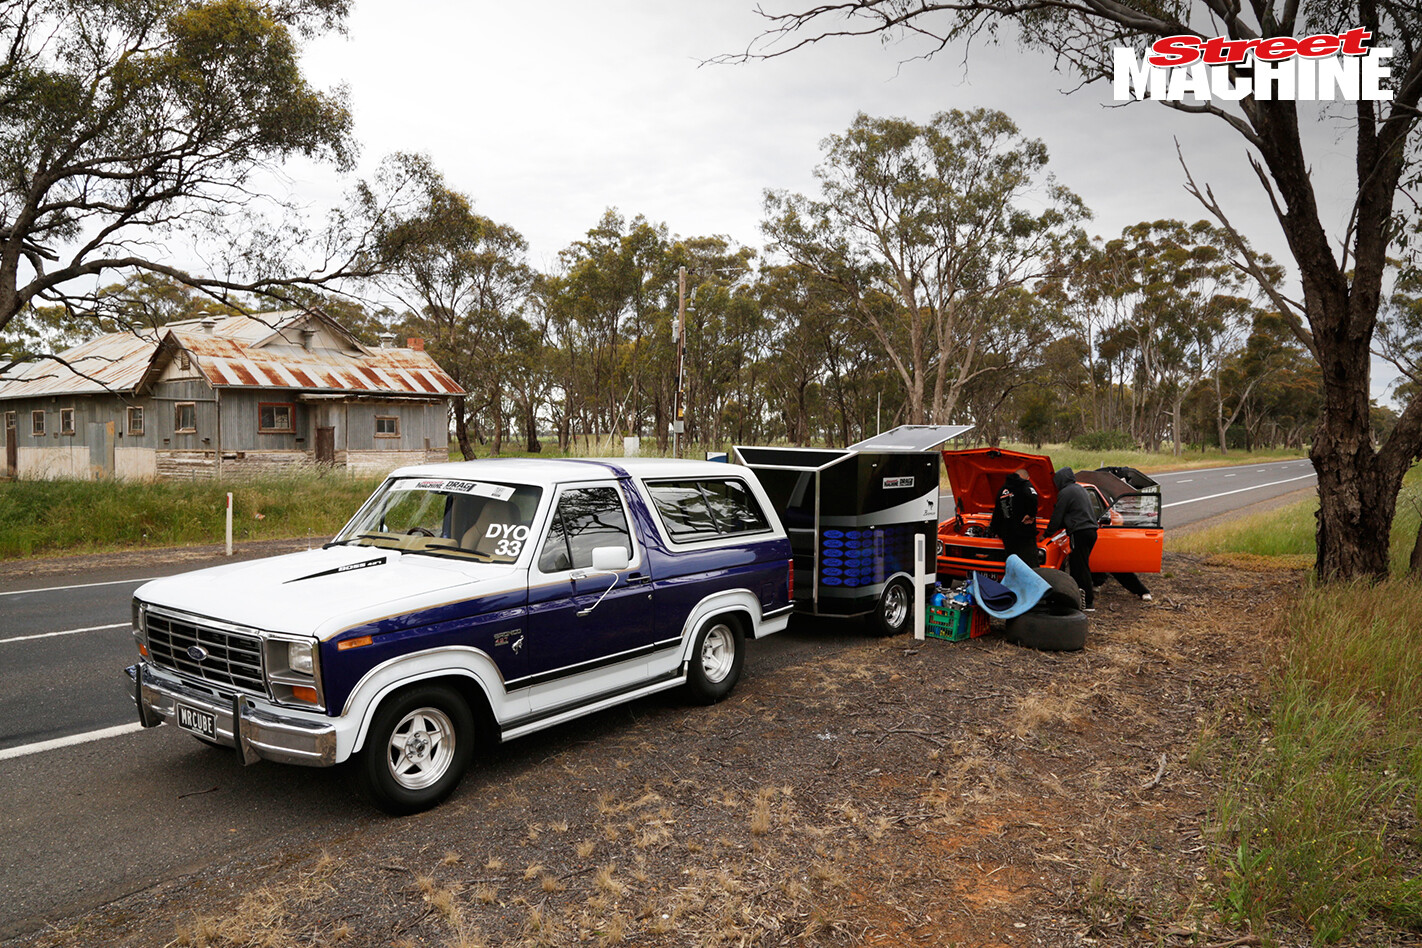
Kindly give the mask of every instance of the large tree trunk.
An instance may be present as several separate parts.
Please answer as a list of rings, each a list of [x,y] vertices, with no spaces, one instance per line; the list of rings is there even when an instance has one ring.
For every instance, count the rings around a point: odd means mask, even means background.
[[[1367,365],[1369,353],[1366,339],[1351,338],[1342,314],[1334,318],[1313,315],[1317,352],[1323,372],[1324,410],[1309,453],[1317,474],[1320,505],[1317,533],[1316,573],[1324,580],[1358,578],[1386,579],[1389,567],[1389,538],[1404,467],[1392,472],[1372,446],[1367,373],[1357,373],[1357,364]]]
[[[470,440],[468,428],[468,420],[462,402],[456,406],[454,413],[455,417],[455,427],[456,439],[462,455],[465,460],[471,460],[475,458],[475,453]]]

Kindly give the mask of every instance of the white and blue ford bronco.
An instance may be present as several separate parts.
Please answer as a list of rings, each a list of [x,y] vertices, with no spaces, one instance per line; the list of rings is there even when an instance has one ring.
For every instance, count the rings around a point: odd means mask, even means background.
[[[783,630],[792,608],[793,568],[787,535],[752,471],[723,463],[659,460],[507,460],[406,467],[391,474],[334,540],[317,550],[198,571],[147,583],[133,601],[134,630],[142,660],[128,670],[140,720],[147,727],[167,722],[205,742],[237,748],[242,758],[326,767],[350,760],[375,804],[393,814],[433,807],[455,789],[481,740],[506,740],[678,685],[698,701],[715,702],[730,692],[741,674],[746,640]]]

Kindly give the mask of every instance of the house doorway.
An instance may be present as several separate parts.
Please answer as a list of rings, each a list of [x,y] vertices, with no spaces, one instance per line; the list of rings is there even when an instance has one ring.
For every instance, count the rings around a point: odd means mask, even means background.
[[[18,460],[17,443],[17,432],[14,412],[6,412],[5,417],[5,442],[6,446],[5,459],[5,477],[17,477]]]
[[[315,449],[315,459],[318,464],[329,465],[334,465],[335,461],[334,440],[335,431],[334,427],[318,427],[316,428]]]

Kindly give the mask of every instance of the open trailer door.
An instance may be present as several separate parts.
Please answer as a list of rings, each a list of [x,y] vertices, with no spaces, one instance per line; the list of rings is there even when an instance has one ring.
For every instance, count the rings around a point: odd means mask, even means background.
[[[903,426],[842,450],[746,446],[733,448],[734,459],[755,471],[787,529],[795,556],[795,602],[797,611],[820,615],[848,616],[869,615],[885,634],[904,630],[911,624],[911,614],[902,614],[897,603],[911,604],[915,536],[923,536],[928,554],[926,565],[928,584],[934,583],[939,480],[937,448],[946,440],[969,430],[972,426]]]

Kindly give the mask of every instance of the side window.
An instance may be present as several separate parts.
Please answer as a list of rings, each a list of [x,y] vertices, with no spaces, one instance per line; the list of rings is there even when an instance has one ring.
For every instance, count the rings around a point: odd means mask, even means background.
[[[718,536],[719,532],[706,499],[695,482],[663,482],[647,486],[659,515],[673,539],[692,539]]]
[[[757,501],[743,482],[738,480],[705,480],[649,483],[648,489],[656,509],[671,537],[675,540],[709,539],[768,530],[768,522]]]
[[[728,534],[759,532],[770,528],[756,501],[744,483],[739,481],[702,481],[702,488],[713,515],[721,532]]]
[[[553,515],[547,537],[539,556],[539,569],[546,573],[592,567],[592,550],[598,547],[617,546],[632,554],[632,546],[623,506],[617,490],[611,487],[576,488],[564,492]]]

